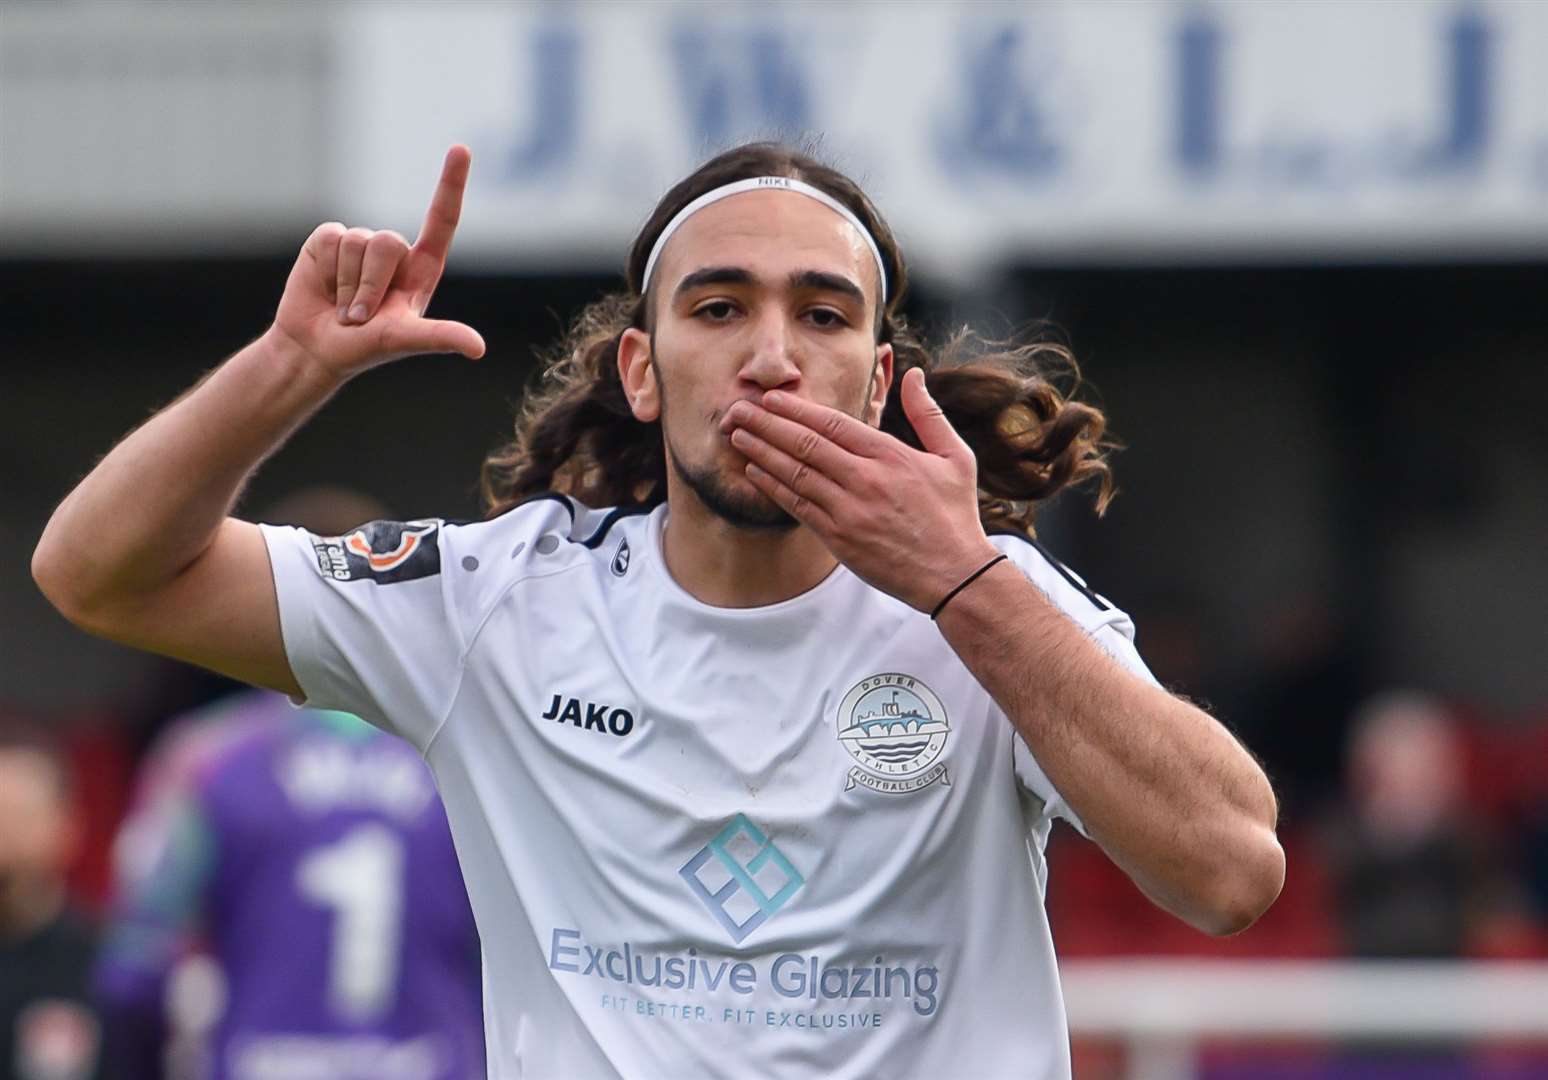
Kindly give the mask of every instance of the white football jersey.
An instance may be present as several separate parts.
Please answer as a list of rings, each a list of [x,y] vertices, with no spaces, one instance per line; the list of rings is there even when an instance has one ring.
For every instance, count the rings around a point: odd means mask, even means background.
[[[1055,816],[1079,825],[1008,720],[926,616],[865,584],[842,565],[809,592],[771,606],[732,610],[699,603],[672,579],[661,556],[666,509],[592,511],[562,496],[542,496],[485,523],[376,522],[336,539],[265,525],[289,661],[311,707],[352,711],[421,748],[443,795],[482,940],[489,1075],[496,1080],[625,1077],[1069,1077],[1068,1034],[1044,900],[1044,844]],[[999,535],[992,540],[1063,610],[1131,670],[1148,679],[1128,619],[1025,538]]]

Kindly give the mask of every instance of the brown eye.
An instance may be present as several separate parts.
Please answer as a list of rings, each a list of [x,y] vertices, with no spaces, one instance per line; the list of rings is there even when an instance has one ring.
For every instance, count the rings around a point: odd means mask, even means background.
[[[725,321],[735,313],[735,306],[728,301],[713,301],[702,306],[693,313],[696,318],[704,317],[707,321],[716,322]]]
[[[824,308],[810,309],[807,314],[812,323],[821,329],[834,329],[849,325],[840,313],[832,309]]]

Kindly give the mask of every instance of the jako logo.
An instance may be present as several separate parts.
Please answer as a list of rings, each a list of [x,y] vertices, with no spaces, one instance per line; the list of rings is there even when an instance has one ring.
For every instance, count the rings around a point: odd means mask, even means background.
[[[681,868],[679,874],[736,943],[740,942],[780,910],[804,884],[804,878],[764,833],[740,813]]]
[[[540,718],[570,724],[576,727],[621,737],[629,735],[634,728],[634,717],[627,709],[615,708],[604,703],[583,702],[575,698],[554,694],[548,710]]]

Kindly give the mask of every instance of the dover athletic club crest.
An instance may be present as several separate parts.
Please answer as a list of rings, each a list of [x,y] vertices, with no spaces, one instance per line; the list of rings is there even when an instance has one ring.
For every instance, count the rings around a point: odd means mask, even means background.
[[[945,762],[939,761],[951,732],[944,706],[934,692],[914,677],[897,673],[872,675],[849,690],[838,708],[837,737],[859,764],[849,770],[845,791],[859,784],[881,793],[896,794],[919,791],[938,780],[950,785]]]

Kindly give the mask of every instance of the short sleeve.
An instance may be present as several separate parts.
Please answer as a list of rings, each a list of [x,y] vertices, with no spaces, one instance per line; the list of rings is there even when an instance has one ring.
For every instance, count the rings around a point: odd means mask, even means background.
[[[1128,615],[1095,592],[1037,542],[1016,534],[993,536],[994,543],[1061,610],[1122,666],[1143,680],[1159,686],[1135,646],[1135,626]],[[1085,827],[1045,774],[1038,761],[1019,733],[1012,733],[1015,774],[1023,792],[1041,802],[1043,817],[1064,819],[1085,835]]]
[[[436,519],[406,522],[374,521],[340,537],[319,537],[296,527],[262,525],[278,599],[285,652],[309,707],[350,712],[425,749],[450,706],[458,686],[464,645],[442,564],[453,528]]]

